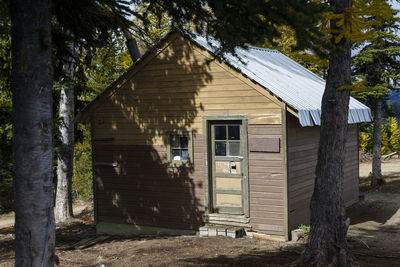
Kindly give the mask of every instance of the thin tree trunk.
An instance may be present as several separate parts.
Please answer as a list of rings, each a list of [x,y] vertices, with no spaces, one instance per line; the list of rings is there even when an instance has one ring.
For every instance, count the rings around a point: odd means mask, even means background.
[[[73,82],[75,65],[71,56],[70,61],[64,64],[64,72],[67,78],[67,82],[70,83],[67,87],[61,89],[59,113],[61,119],[61,123],[59,127],[60,139],[61,143],[59,147],[58,157],[57,174],[56,208],[55,213],[55,218],[56,222],[63,222],[73,217],[72,200],[72,186],[73,168],[74,146],[74,87]]]
[[[53,206],[53,147],[52,82],[53,76],[51,50],[50,0],[16,0],[11,2],[12,38],[12,79],[13,101],[13,169],[15,204],[15,266],[21,267],[28,266],[54,266],[55,237],[55,228]]]
[[[130,54],[131,58],[134,63],[140,58],[140,53],[137,44],[136,40],[132,37],[131,33],[126,29],[124,29],[123,32],[126,39],[126,45]]]
[[[382,99],[377,99],[375,103],[374,116],[373,140],[373,150],[372,169],[371,186],[375,186],[378,184],[386,184],[385,180],[382,176],[381,165],[381,144],[382,140],[381,139],[382,117]]]
[[[327,81],[322,101],[321,129],[314,192],[311,201],[311,227],[308,242],[298,262],[319,266],[348,266],[356,264],[347,244],[346,236],[350,221],[347,217],[343,200],[343,168],[345,153],[345,145],[347,130],[350,92],[339,87],[351,85],[350,63],[351,57],[351,47],[349,42],[342,40],[337,46],[341,48],[331,52]],[[342,13],[344,9],[351,6],[351,0],[338,0],[333,1],[335,13]],[[335,28],[335,21],[331,21],[332,28]]]

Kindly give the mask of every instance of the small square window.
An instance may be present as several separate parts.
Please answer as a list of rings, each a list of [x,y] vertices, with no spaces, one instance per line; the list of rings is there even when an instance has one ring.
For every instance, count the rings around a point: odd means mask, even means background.
[[[171,166],[180,166],[192,162],[192,158],[193,156],[192,151],[191,132],[183,131],[181,132],[171,133],[169,138],[168,149],[168,158]]]

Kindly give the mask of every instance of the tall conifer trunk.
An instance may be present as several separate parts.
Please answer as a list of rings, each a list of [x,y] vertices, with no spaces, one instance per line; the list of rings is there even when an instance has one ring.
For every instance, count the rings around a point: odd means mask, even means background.
[[[58,153],[57,176],[56,206],[55,217],[56,222],[63,222],[73,217],[72,200],[72,188],[73,168],[74,146],[74,108],[75,104],[73,79],[74,77],[74,69],[75,65],[72,57],[70,57],[69,62],[64,63],[64,72],[67,78],[68,86],[61,89],[59,113],[61,119],[61,123],[59,127],[60,141],[61,141]],[[71,50],[75,49],[71,45]]]
[[[314,192],[311,201],[311,227],[307,245],[299,261],[308,265],[325,266],[348,266],[354,264],[354,259],[347,245],[346,236],[350,221],[347,217],[343,199],[343,169],[345,153],[345,146],[348,121],[348,115],[350,94],[349,90],[340,89],[340,87],[351,85],[351,74],[350,70],[351,52],[350,43],[343,39],[336,46],[340,49],[332,50],[329,61],[329,67],[325,90],[322,101],[321,129]],[[335,13],[343,13],[346,8],[351,7],[351,0],[336,0],[332,2]],[[331,29],[340,31],[336,25],[336,21],[331,21]]]
[[[13,102],[13,169],[15,204],[15,266],[21,267],[30,266],[54,266],[55,237],[55,228],[53,206],[53,147],[52,84],[53,76],[51,50],[50,0],[16,0],[11,2],[12,38],[12,80]]]
[[[386,182],[382,176],[381,165],[381,151],[382,141],[381,137],[382,121],[382,100],[377,98],[375,102],[374,115],[373,138],[373,152],[372,169],[371,186],[375,186],[378,184],[385,184]]]

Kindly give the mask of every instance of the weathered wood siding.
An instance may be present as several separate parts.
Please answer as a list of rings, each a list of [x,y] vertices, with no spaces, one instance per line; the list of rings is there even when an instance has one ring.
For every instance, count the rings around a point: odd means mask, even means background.
[[[310,216],[310,211],[309,206],[314,187],[315,175],[315,170],[317,161],[320,127],[301,127],[297,119],[293,115],[288,114],[288,184],[288,188],[289,194],[288,198],[289,210],[289,230],[295,229],[301,224],[309,224]],[[348,130],[344,171],[344,202],[348,205],[358,201],[359,194],[358,187],[358,174],[359,169],[358,162],[358,153],[357,124],[350,124]]]
[[[280,151],[268,153],[263,152],[249,151],[249,193],[250,223],[254,230],[264,232],[271,235],[284,236],[284,181],[283,162],[284,152],[282,148],[282,125],[248,125],[248,136],[249,140],[259,138],[270,138],[272,139],[279,138],[280,142]]]
[[[205,189],[204,170],[204,138],[200,135],[194,135],[193,141],[194,147],[194,168],[168,168],[167,153],[165,146],[135,145],[109,145],[96,142],[95,147],[96,154],[95,158],[97,162],[118,162],[118,167],[96,166],[97,202],[97,216],[99,221],[130,223],[141,225],[176,228],[181,229],[197,229],[203,222]]]
[[[178,37],[165,48],[132,75],[127,75],[125,83],[118,83],[119,89],[102,101],[92,114],[94,138],[113,138],[108,141],[95,141],[95,162],[119,162],[119,167],[96,166],[96,183],[97,213],[98,221],[126,222],[142,225],[188,229],[197,229],[202,223],[205,206],[207,175],[205,164],[205,139],[203,134],[202,115],[248,115],[249,123],[279,125],[281,121],[281,107],[255,89],[249,81],[220,63],[212,62],[206,66],[207,54],[181,37]],[[250,194],[255,226],[260,229],[277,233],[281,231],[279,212],[282,202],[275,196],[281,194],[281,177],[277,174],[279,161],[274,162],[276,154],[250,153],[251,189],[255,192]],[[194,168],[168,168],[166,148],[169,132],[176,130],[189,130],[194,133]],[[257,136],[258,127],[250,126],[250,136]],[[267,176],[271,178],[271,182],[267,183],[263,181]],[[269,164],[270,157],[274,158]]]
[[[281,111],[280,107],[248,84],[248,80],[239,74],[216,62],[206,63],[209,58],[206,53],[181,37],[177,37],[174,41],[132,76],[128,75],[127,80],[116,92],[106,99],[94,112],[96,137],[114,137],[113,144],[165,145],[167,132],[173,130],[191,130],[202,135],[202,115],[248,114],[250,124],[281,124]],[[244,78],[238,79],[238,75]]]

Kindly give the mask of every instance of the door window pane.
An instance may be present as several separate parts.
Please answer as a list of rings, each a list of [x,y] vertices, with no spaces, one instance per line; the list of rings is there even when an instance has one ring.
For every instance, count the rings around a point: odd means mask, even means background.
[[[183,148],[188,148],[188,138],[186,137],[180,137],[180,147]]]
[[[226,140],[226,127],[225,125],[223,126],[214,126],[215,132],[215,140]]]
[[[226,142],[215,142],[215,155],[218,156],[226,156]]]
[[[241,152],[240,154],[240,142],[229,142],[229,155],[232,156],[240,156]]]
[[[231,125],[229,126],[228,127],[228,139],[231,140],[240,140],[240,126],[238,125]]]

